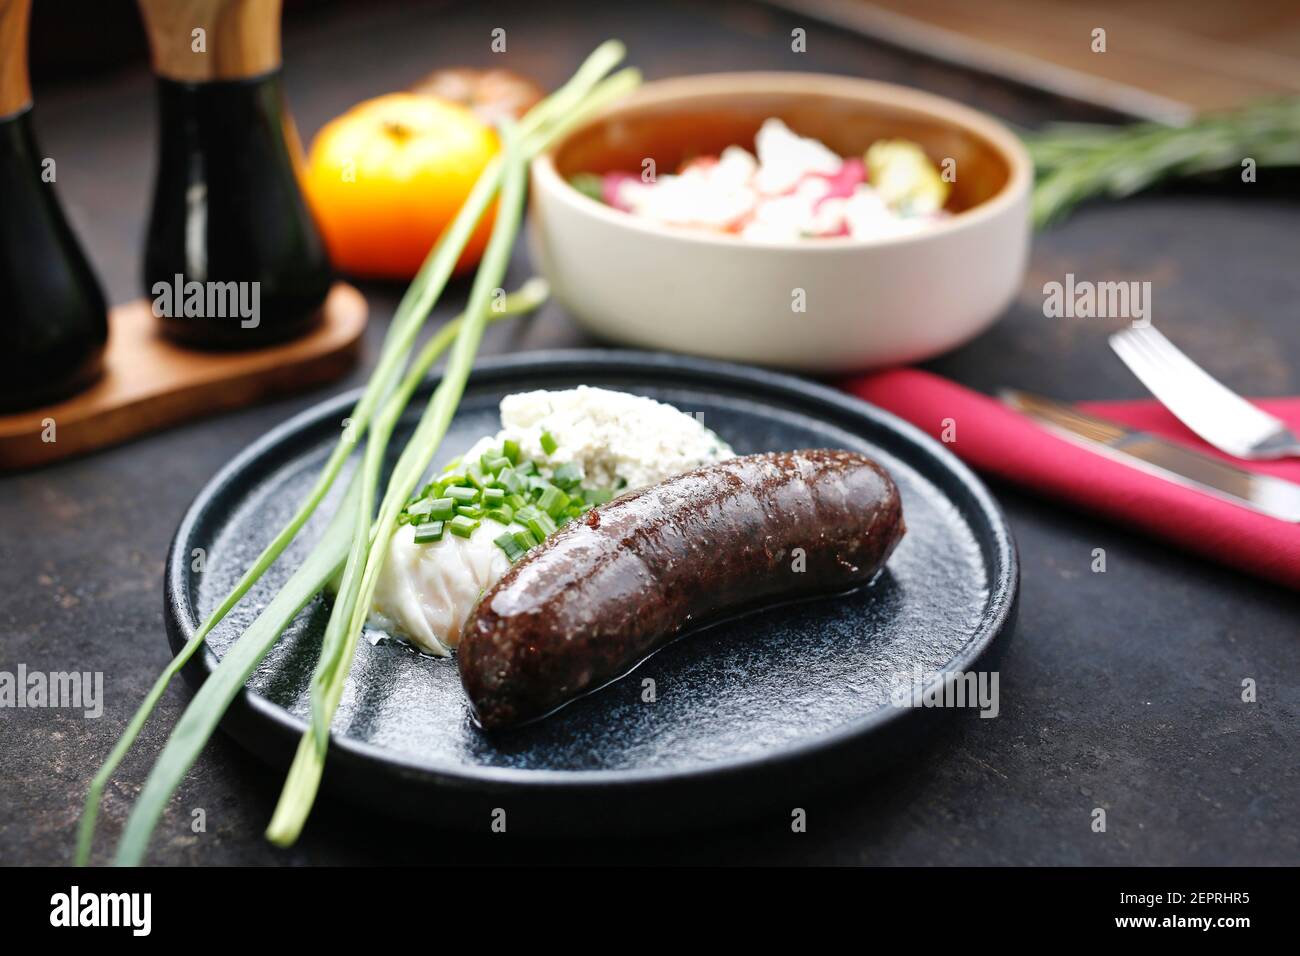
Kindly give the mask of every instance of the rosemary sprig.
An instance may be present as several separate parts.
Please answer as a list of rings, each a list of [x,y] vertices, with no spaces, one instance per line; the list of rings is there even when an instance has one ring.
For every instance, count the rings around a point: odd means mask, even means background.
[[[1239,110],[1206,115],[1181,128],[1155,123],[1142,123],[1124,127],[1084,124],[1060,124],[1023,137],[1039,176],[1032,199],[1032,220],[1039,227],[1062,218],[1081,202],[1095,197],[1123,198],[1168,179],[1241,168],[1244,161],[1251,158],[1258,168],[1300,165],[1300,96],[1260,102]]]

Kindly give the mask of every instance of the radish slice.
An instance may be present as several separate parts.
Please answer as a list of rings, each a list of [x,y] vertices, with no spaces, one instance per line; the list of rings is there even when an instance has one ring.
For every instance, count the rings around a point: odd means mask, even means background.
[[[838,171],[832,175],[823,177],[829,185],[829,190],[817,203],[818,207],[828,199],[835,198],[847,198],[853,195],[858,185],[865,184],[867,180],[865,163],[860,158],[852,157],[845,160]]]
[[[606,173],[602,178],[602,196],[605,203],[610,206],[625,212],[633,212],[633,207],[622,195],[624,186],[630,183],[641,184],[638,176],[618,171]]]

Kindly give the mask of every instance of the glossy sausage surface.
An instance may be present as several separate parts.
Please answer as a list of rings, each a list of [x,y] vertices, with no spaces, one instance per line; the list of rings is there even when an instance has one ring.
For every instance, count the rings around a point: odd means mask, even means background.
[[[870,458],[846,451],[817,449],[746,456],[710,465],[616,499],[575,520],[520,560],[481,598],[466,625],[458,652],[461,679],[480,722],[488,730],[517,725],[544,715],[572,699],[616,679],[689,626],[783,600],[844,591],[867,583],[883,565],[905,531],[898,491],[888,474]]]

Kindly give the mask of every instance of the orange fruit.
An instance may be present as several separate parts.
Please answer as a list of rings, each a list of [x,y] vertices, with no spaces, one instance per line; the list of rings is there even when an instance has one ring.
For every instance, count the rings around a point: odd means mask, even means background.
[[[336,269],[357,276],[408,279],[415,275],[435,242],[457,214],[481,172],[500,148],[496,133],[468,109],[426,94],[393,93],[363,102],[326,125],[314,139],[308,160],[304,187]],[[456,266],[459,273],[477,264],[491,231],[494,210],[489,207]]]

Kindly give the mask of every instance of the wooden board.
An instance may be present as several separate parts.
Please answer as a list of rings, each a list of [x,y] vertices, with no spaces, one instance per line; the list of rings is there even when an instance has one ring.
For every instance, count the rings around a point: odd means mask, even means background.
[[[203,352],[178,345],[160,335],[148,300],[142,299],[111,309],[104,375],[88,389],[57,404],[0,416],[0,471],[27,468],[100,449],[201,416],[242,407],[273,397],[293,393],[334,380],[349,370],[357,361],[360,337],[367,320],[367,302],[354,287],[337,282],[325,300],[323,322],[309,334],[294,341],[246,352]]]
[[[1214,0],[1095,0],[1085,5],[1068,0],[908,0],[768,0],[777,5],[904,47],[1052,92],[1145,118],[1182,124],[1199,112],[1233,107],[1260,97],[1300,94],[1300,5],[1293,0],[1253,0],[1249,3],[1225,3]],[[1106,52],[1092,51],[1092,31],[1105,29]]]

